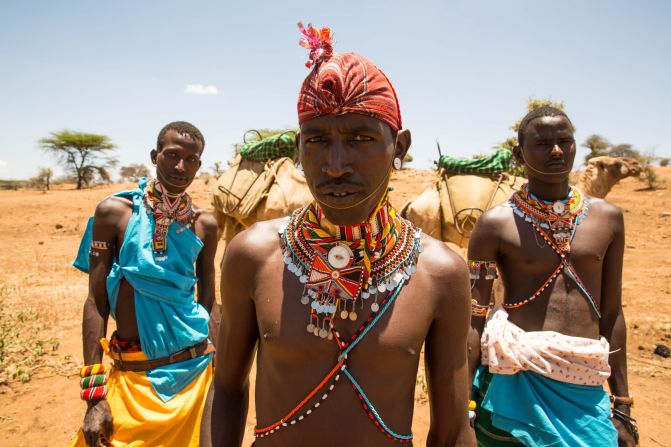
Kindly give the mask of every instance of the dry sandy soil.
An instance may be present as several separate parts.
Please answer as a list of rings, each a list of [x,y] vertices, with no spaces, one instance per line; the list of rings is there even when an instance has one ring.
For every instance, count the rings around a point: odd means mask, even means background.
[[[0,191],[0,203],[4,211],[0,216],[0,355],[0,387],[0,443],[4,446],[64,446],[81,424],[85,406],[79,399],[77,368],[82,363],[80,330],[82,305],[87,291],[87,277],[70,266],[87,219],[100,199],[129,185],[113,185],[76,192],[70,185],[45,193],[37,191]],[[642,183],[630,178],[617,185],[607,198],[622,208],[626,222],[627,240],[624,264],[623,297],[629,333],[628,356],[631,394],[637,397],[633,415],[639,419],[643,446],[671,446],[671,435],[665,426],[671,416],[671,360],[652,354],[657,343],[671,344],[671,189],[642,191]],[[399,206],[431,183],[433,172],[406,170],[396,176],[392,196],[394,203]],[[416,435],[416,445],[424,445],[428,426],[428,406],[418,385],[413,431]],[[209,204],[209,186],[197,180],[191,189],[196,202],[202,205]],[[660,178],[671,188],[671,169],[659,169]],[[251,407],[245,445],[249,444],[255,414]]]

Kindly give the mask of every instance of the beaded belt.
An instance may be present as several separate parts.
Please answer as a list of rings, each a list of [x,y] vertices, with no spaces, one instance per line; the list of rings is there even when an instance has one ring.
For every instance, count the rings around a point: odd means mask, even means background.
[[[340,352],[337,363],[312,391],[285,416],[277,422],[262,428],[254,427],[254,437],[261,438],[268,436],[287,426],[294,425],[303,420],[319,407],[340,380],[341,372],[348,379],[361,404],[369,419],[381,432],[394,441],[406,443],[411,442],[413,437],[412,433],[405,435],[396,433],[387,426],[350,371],[347,365],[348,354],[378,322],[397,297],[406,280],[401,280],[396,288],[384,298],[378,311],[373,313],[352,336],[349,342],[342,340],[338,331],[332,326],[331,330],[338,345]],[[299,415],[298,413],[309,403],[312,398],[326,387],[326,389],[319,399],[308,409]]]

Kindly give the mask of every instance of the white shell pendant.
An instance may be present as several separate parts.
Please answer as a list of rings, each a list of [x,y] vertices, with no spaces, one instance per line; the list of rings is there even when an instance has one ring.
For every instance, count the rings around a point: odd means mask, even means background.
[[[353,253],[351,249],[347,246],[343,245],[336,245],[330,249],[327,256],[328,262],[333,268],[337,269],[341,269],[346,267],[350,264],[353,257]]]
[[[557,214],[563,214],[565,211],[565,205],[564,203],[560,201],[557,201],[553,203],[552,207],[553,211]]]

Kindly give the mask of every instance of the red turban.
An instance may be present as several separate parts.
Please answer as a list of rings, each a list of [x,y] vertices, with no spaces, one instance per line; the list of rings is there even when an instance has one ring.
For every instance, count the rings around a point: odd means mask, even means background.
[[[313,118],[325,115],[338,115],[354,113],[373,117],[382,121],[398,132],[402,126],[399,103],[395,91],[387,76],[370,61],[364,57],[355,53],[332,53],[330,42],[321,42],[322,48],[327,51],[318,51],[320,56],[308,62],[308,66],[314,62],[314,67],[303,83],[300,91],[297,105],[299,124]],[[310,54],[311,60],[315,53],[314,47]],[[310,26],[307,31],[314,31]]]

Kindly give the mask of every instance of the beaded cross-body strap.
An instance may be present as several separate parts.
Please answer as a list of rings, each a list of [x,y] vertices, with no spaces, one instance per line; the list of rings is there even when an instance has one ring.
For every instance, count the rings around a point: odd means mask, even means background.
[[[274,433],[283,428],[297,423],[303,420],[319,407],[339,381],[342,372],[349,380],[371,422],[384,434],[389,438],[399,442],[410,442],[413,437],[412,433],[405,435],[396,433],[387,426],[378,412],[365,394],[361,387],[347,368],[347,361],[348,355],[378,322],[394,302],[403,286],[405,280],[401,280],[397,287],[382,302],[380,309],[369,317],[352,336],[349,342],[343,341],[338,331],[332,327],[332,332],[340,351],[337,363],[329,372],[286,416],[272,424],[262,428],[254,427],[254,436],[262,438]],[[304,412],[296,416],[322,389],[329,385],[317,402]]]
[[[595,303],[594,299],[580,279],[577,273],[571,264],[567,259],[565,254],[548,235],[544,230],[534,223],[532,223],[533,228],[538,232],[561,258],[560,263],[549,277],[529,298],[515,303],[504,304],[503,307],[507,309],[511,309],[520,307],[532,301],[540,295],[554,280],[562,270],[566,271],[567,275],[574,281],[581,293],[587,300],[599,319],[601,318],[600,312]],[[575,229],[571,236],[571,240],[575,233]]]

